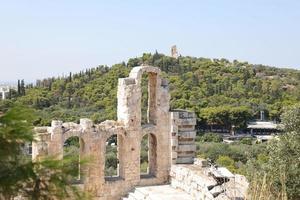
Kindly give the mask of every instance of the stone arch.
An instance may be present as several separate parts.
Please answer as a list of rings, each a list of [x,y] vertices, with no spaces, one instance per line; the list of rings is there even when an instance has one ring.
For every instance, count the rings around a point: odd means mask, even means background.
[[[70,138],[72,137],[76,137],[81,138],[81,132],[80,131],[76,131],[70,130],[63,133],[63,142],[64,142]]]
[[[99,159],[104,159],[100,162],[101,164],[101,168],[103,176],[104,181],[111,181],[124,178],[125,171],[124,167],[125,157],[123,147],[124,149],[124,143],[125,135],[126,135],[124,127],[120,126],[114,121],[106,121],[101,123],[98,127],[98,131],[100,131],[100,138],[101,158]],[[117,153],[116,158],[118,160],[117,173],[117,174],[112,175],[108,175],[106,172],[107,168],[106,170],[107,165],[106,160],[107,154],[112,152],[107,152],[108,148],[108,140],[112,137],[116,137],[116,144],[117,142],[116,149],[115,148],[116,152]],[[109,146],[110,150],[113,150],[113,148]]]
[[[146,72],[147,73],[151,73],[155,74],[159,76],[161,72],[161,70],[159,68],[151,66],[140,66],[138,67],[134,67],[131,71],[129,75],[129,78],[132,78],[136,80],[138,85],[139,85],[141,80],[142,74]]]
[[[69,138],[73,137],[77,137],[79,138],[80,150],[80,155],[82,158],[85,153],[86,149],[86,143],[83,135],[81,131],[78,131],[70,130],[63,133],[63,145]]]
[[[157,168],[157,139],[154,133],[147,133],[142,134],[141,142],[141,154],[144,152],[142,152],[144,147],[142,145],[146,145],[144,144],[143,144],[145,137],[147,137],[148,159],[148,168],[146,173],[139,173],[141,174],[141,178],[155,177],[156,176]]]
[[[63,144],[63,157],[66,156],[78,156],[77,165],[74,165],[75,169],[78,170],[78,177],[75,179],[73,181],[74,184],[78,183],[82,183],[83,181],[84,168],[82,168],[80,163],[84,154],[85,147],[85,143],[83,139],[77,134],[69,134],[68,137],[64,137]],[[72,144],[68,144],[71,140]],[[78,148],[77,146],[78,144]]]
[[[141,88],[142,80],[142,75],[145,73],[149,74],[148,75],[148,102],[147,115],[147,119],[148,123],[152,124],[156,124],[157,118],[156,120],[157,112],[157,107],[158,87],[159,87],[161,83],[160,76],[160,69],[155,67],[149,66],[142,66],[138,67],[134,67],[130,73],[129,77],[134,79],[138,89],[138,91],[140,94],[140,102],[142,98],[142,92]],[[142,117],[142,112],[140,115],[141,119]],[[138,104],[141,105],[141,104],[142,103]],[[137,111],[140,112],[142,111]]]
[[[124,157],[123,153],[122,148],[124,148],[124,135],[120,133],[114,133],[108,132],[103,139],[104,145],[104,157],[103,155],[104,160],[104,164],[103,168],[104,172],[104,177],[105,181],[111,181],[120,179],[124,178]],[[112,156],[113,155],[116,157],[110,158],[106,157],[108,156]],[[116,164],[116,166],[106,166],[109,165],[113,165],[111,164]],[[115,163],[109,163],[111,162],[117,162]],[[108,168],[112,167],[112,169]],[[116,170],[115,172],[112,170]]]

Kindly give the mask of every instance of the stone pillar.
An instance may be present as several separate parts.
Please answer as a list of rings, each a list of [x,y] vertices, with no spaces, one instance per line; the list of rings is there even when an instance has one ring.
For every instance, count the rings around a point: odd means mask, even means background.
[[[63,143],[64,145],[63,136],[62,121],[57,120],[53,120],[51,123],[51,127],[50,127],[49,131],[51,134],[51,140],[49,146],[48,153],[50,156],[54,156],[58,159],[62,159],[63,157]]]
[[[169,89],[167,80],[159,78],[158,77],[157,86],[158,84],[157,91],[157,101],[156,124],[157,146],[157,162],[158,176],[160,176],[164,179],[166,180],[170,177],[168,177],[170,170],[171,163],[170,160],[171,155],[170,148],[170,117],[169,113],[170,105],[169,107],[170,98]]]
[[[129,182],[135,186],[139,181],[140,177],[139,169],[140,171],[140,140],[142,135],[141,120],[141,88],[139,87],[138,80],[134,78],[130,77],[128,78],[123,78],[119,79],[117,96],[118,100],[118,109],[117,107],[118,115],[118,121],[123,124],[126,132],[126,145],[124,140],[118,140],[119,153],[123,155],[121,160],[119,164],[123,166],[120,169],[120,174]]]
[[[89,155],[90,145],[89,139],[90,140],[94,139],[93,138],[92,132],[94,131],[94,125],[92,120],[85,118],[81,119],[80,120],[80,124],[82,133],[83,133],[79,139],[80,147],[80,151],[79,158],[81,162],[87,160],[88,162],[90,158],[91,159]],[[80,180],[84,182],[85,182],[86,179],[89,171],[87,164],[86,164],[78,166],[80,167]]]
[[[104,190],[103,192],[104,179],[105,147],[105,142],[101,137],[102,132],[98,131],[94,133],[90,132],[89,132],[86,138],[85,143],[85,152],[88,156],[88,161],[86,164],[84,171],[85,172],[84,185],[86,191],[95,196],[103,196]]]
[[[140,101],[141,97],[140,89],[136,84],[136,80],[132,78],[120,78],[118,84],[118,93],[117,91],[118,105],[117,109],[118,121],[119,121],[123,122],[126,128],[134,129],[139,126],[140,126],[141,122],[140,111],[139,111],[141,103]]]
[[[32,143],[32,159],[33,161],[38,160],[38,159],[48,155],[48,144],[50,140],[50,133],[47,132],[48,127],[36,127],[34,128],[35,136],[34,140],[35,139]]]
[[[170,131],[171,137],[171,155],[172,163],[175,164],[184,164],[190,163],[192,164],[194,160],[196,149],[195,141],[196,133],[195,127],[196,123],[196,118],[195,113],[182,110],[175,110],[170,113],[171,133]]]
[[[179,117],[179,113],[177,112],[170,112],[170,129],[171,149],[170,148],[171,156],[171,162],[172,164],[176,164],[177,159],[178,155],[177,156],[178,146],[178,127],[177,123]]]

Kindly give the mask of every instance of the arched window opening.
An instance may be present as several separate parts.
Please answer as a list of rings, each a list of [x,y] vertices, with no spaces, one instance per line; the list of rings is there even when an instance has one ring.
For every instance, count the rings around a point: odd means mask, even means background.
[[[107,180],[112,180],[112,179],[120,177],[119,168],[119,149],[118,147],[119,139],[117,135],[113,135],[107,139],[106,142],[105,161],[105,170],[104,172],[106,181]]]
[[[146,174],[150,173],[149,172],[149,159],[148,155],[149,151],[148,140],[148,134],[146,135],[142,138],[141,144],[140,161],[140,171],[141,175]]]
[[[156,116],[156,94],[157,78],[157,74],[155,73],[150,72],[148,73],[143,73],[141,83],[141,125],[150,123],[152,124],[156,124],[155,120]]]
[[[140,163],[140,170],[141,178],[143,178],[152,177],[156,175],[156,170],[157,166],[156,162],[157,158],[157,144],[155,136],[152,134],[148,134],[144,135],[141,141]]]
[[[68,168],[69,166],[72,171],[72,176],[73,176],[71,181],[74,183],[80,183],[83,177],[83,174],[80,165],[80,158],[83,151],[84,146],[83,142],[80,138],[76,136],[73,136],[69,138],[64,142],[63,151],[63,155],[65,162],[66,160],[66,165]]]
[[[142,92],[141,101],[141,124],[147,124],[148,122],[148,81],[149,83],[148,77],[148,73],[144,73],[142,76],[141,87],[141,94]]]

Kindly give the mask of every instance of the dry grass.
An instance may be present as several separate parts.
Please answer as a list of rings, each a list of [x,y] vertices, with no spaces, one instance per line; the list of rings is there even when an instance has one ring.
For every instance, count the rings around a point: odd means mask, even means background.
[[[280,178],[281,186],[281,190],[279,191],[274,189],[274,184],[273,177],[266,174],[261,179],[260,177],[256,175],[251,182],[250,185],[248,192],[247,200],[288,200],[285,182],[286,182],[286,178],[284,173],[282,173]]]

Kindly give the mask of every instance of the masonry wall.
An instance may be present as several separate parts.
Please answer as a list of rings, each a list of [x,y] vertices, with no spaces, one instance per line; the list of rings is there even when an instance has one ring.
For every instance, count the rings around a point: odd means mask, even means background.
[[[210,187],[214,187],[217,183],[212,177],[207,176],[205,171],[204,171],[199,167],[198,169],[196,165],[172,165],[170,176],[171,176],[171,185],[172,187],[180,189],[186,192],[192,196],[195,200],[212,200],[214,199],[213,195],[209,190]]]
[[[163,184],[168,182],[171,163],[170,128],[169,102],[170,100],[167,81],[161,78],[159,68],[148,66],[142,66],[133,68],[128,78],[119,79],[118,88],[118,121],[106,121],[99,124],[93,124],[91,120],[87,119],[81,119],[80,124],[70,123],[63,123],[60,121],[53,121],[50,127],[35,127],[37,139],[32,145],[33,151],[33,159],[39,159],[46,155],[56,156],[58,160],[63,158],[63,146],[65,141],[72,136],[77,136],[80,140],[80,158],[89,157],[91,161],[81,170],[85,174],[80,181],[83,185],[84,189],[92,193],[95,199],[108,200],[112,200],[119,199],[136,186],[145,185]],[[108,138],[116,134],[118,138],[119,166],[119,172],[118,176],[112,177],[105,177],[104,171],[105,165],[105,160],[106,142]],[[149,78],[148,89],[149,98],[148,101],[148,124],[141,125],[141,82],[143,73],[148,73]],[[141,176],[140,169],[140,162],[141,142],[143,135],[150,135],[149,144],[150,169],[148,176]]]
[[[191,195],[193,200],[226,200],[237,199],[244,200],[247,195],[248,182],[244,176],[236,174],[232,177],[221,183],[212,175],[213,167],[209,166],[206,160],[202,159],[195,159],[195,164],[177,164],[171,166],[170,178],[171,186],[177,189],[182,190]]]
[[[196,133],[195,128],[196,122],[196,118],[195,113],[186,111],[184,110],[174,110],[170,112],[170,118],[171,146],[171,152],[172,164],[192,164],[194,161],[195,154],[196,148],[195,141]]]

